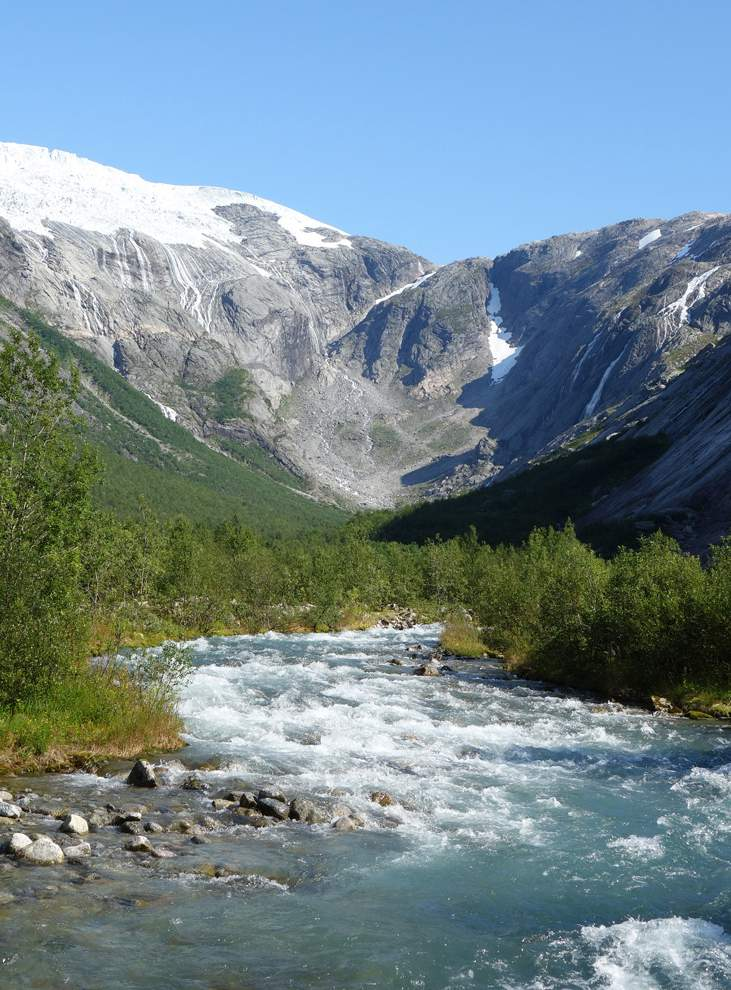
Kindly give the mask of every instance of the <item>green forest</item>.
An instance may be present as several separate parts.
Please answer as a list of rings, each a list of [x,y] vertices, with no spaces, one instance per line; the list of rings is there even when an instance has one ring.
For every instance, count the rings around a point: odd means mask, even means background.
[[[486,513],[457,535],[414,532],[413,523],[436,512],[443,523],[448,502],[401,514],[367,513],[352,517],[304,499],[263,473],[247,467],[248,493],[237,500],[234,479],[220,502],[232,512],[204,517],[208,494],[226,474],[218,461],[207,461],[206,447],[185,433],[201,462],[225,473],[208,477],[194,512],[161,512],[158,498],[139,498],[148,478],[120,487],[109,445],[101,446],[89,426],[88,399],[74,349],[60,353],[35,334],[10,331],[0,355],[0,765],[63,765],[102,754],[130,754],[177,745],[179,726],[169,695],[142,684],[114,659],[123,647],[142,648],[204,634],[251,633],[265,630],[324,631],[368,624],[394,604],[413,607],[424,621],[446,621],[445,648],[502,656],[514,672],[600,692],[603,696],[641,701],[658,694],[695,713],[728,714],[731,682],[731,541],[713,549],[705,565],[660,532],[609,553],[580,540],[568,518],[570,504],[552,505],[550,523],[531,530],[521,509],[512,531],[494,526]],[[177,478],[182,509],[191,479],[163,464],[148,468],[166,484]],[[142,409],[151,431],[163,429],[152,403]],[[261,510],[274,491],[282,500]],[[116,375],[106,387],[111,393],[123,379]],[[121,503],[109,498],[109,485],[117,489]],[[182,430],[160,416],[167,430]],[[108,658],[90,665],[90,656]]]

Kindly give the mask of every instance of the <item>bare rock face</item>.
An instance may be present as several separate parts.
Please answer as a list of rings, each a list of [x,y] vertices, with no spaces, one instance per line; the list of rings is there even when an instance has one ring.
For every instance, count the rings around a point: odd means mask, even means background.
[[[522,245],[495,259],[473,258],[438,267],[405,249],[351,234],[245,192],[155,184],[62,152],[0,143],[0,287],[13,302],[39,311],[161,404],[162,412],[213,443],[219,437],[256,443],[353,505],[379,505],[464,491],[520,469],[536,457],[618,432],[664,430],[674,422],[663,410],[665,388],[686,424],[673,453],[613,511],[636,510],[648,495],[655,511],[690,513],[677,530],[699,540],[714,529],[691,517],[695,500],[681,490],[690,482],[706,516],[731,475],[731,468],[712,459],[727,427],[720,423],[713,442],[704,443],[704,375],[713,376],[719,401],[726,402],[721,380],[728,353],[720,345],[731,328],[731,217],[722,214],[692,213],[671,219],[635,220]],[[714,475],[713,490],[701,491],[682,465],[700,449]],[[216,389],[232,373],[244,373],[239,403],[222,407]],[[717,343],[715,358],[694,355]]]

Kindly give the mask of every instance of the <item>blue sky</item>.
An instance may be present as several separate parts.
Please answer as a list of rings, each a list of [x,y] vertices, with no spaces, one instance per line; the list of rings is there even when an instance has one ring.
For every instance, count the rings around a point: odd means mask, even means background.
[[[255,2],[135,0],[119,3],[39,1],[5,6],[2,16],[0,139],[58,147],[159,180],[228,186],[268,197],[351,231],[402,243],[436,261],[504,251],[520,242],[639,216],[669,216],[693,209],[731,211],[731,131],[729,127],[731,6],[719,0],[651,2],[435,0],[356,3],[315,0]]]

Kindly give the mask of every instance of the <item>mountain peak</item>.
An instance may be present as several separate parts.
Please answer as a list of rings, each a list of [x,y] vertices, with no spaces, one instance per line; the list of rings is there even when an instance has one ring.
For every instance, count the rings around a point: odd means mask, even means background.
[[[215,187],[169,184],[149,181],[138,175],[98,163],[66,151],[0,141],[0,213],[14,228],[53,237],[51,224],[58,223],[109,235],[121,230],[134,230],[168,244],[184,244],[200,247],[211,241],[236,243],[239,239],[228,220],[218,214],[215,208],[232,205],[248,205],[275,216],[278,223],[302,245],[322,248],[351,247],[345,232],[274,202],[249,193]]]

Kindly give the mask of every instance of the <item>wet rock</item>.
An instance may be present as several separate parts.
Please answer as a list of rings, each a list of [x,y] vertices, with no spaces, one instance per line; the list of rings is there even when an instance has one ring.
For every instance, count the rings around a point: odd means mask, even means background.
[[[64,818],[60,827],[60,831],[70,835],[86,835],[89,831],[89,826],[86,819],[76,814],[69,814]]]
[[[332,828],[340,832],[350,832],[356,830],[358,827],[354,819],[349,816],[341,816],[332,823]]]
[[[284,793],[272,785],[266,787],[259,790],[257,795],[258,800],[267,799],[274,800],[279,802],[286,803],[288,799]]]
[[[23,833],[14,833],[7,842],[6,851],[7,852],[12,855],[18,855],[21,851],[23,849],[30,845],[32,841],[29,836]]]
[[[391,816],[385,816],[382,820],[381,825],[385,828],[392,829],[396,829],[402,824],[401,820],[395,817]]]
[[[441,676],[441,671],[439,666],[431,660],[428,663],[421,665],[414,670],[414,675],[421,676],[436,677]]]
[[[149,821],[144,824],[144,830],[149,833],[154,834],[158,834],[164,832],[164,829],[162,825],[154,821]]]
[[[217,798],[212,800],[211,804],[215,811],[222,811],[234,806],[235,802],[230,800],[219,798]]]
[[[119,831],[131,835],[141,835],[145,829],[140,821],[123,821],[119,827]]]
[[[711,720],[715,717],[708,712],[701,710],[695,709],[691,709],[686,712],[687,717],[694,720]]]
[[[223,769],[223,761],[221,757],[214,757],[199,763],[189,763],[188,766],[193,770],[197,770],[206,772],[213,771],[217,771]]]
[[[10,791],[0,789],[0,802],[5,803],[13,803],[14,797]]]
[[[64,853],[60,846],[46,836],[41,836],[22,848],[17,855],[19,858],[36,865],[58,865],[64,862]]]
[[[290,809],[289,804],[285,801],[266,797],[258,799],[257,806],[258,809],[263,815],[283,821],[289,819]]]
[[[397,658],[393,658],[389,659],[388,663],[392,665],[396,665],[400,666],[403,665],[403,660],[399,658],[395,657]]]
[[[371,801],[383,807],[386,807],[394,804],[394,799],[388,792],[382,791],[373,791],[370,796]]]
[[[100,829],[111,824],[112,816],[109,812],[104,809],[94,809],[89,815],[87,819],[90,832],[96,832]]]
[[[130,811],[122,810],[121,812],[113,816],[111,820],[111,824],[120,826],[128,822],[141,822],[143,817],[142,811]]]
[[[185,819],[178,819],[171,824],[168,831],[186,834],[190,834],[196,831],[198,828],[191,820]]]
[[[128,776],[126,781],[128,785],[135,787],[146,788],[153,788],[157,786],[157,781],[153,767],[148,761],[138,760],[134,765]]]
[[[22,809],[16,804],[6,801],[0,801],[0,818],[12,819],[16,820],[20,818],[22,814]]]
[[[91,852],[91,845],[87,842],[80,842],[71,846],[67,846],[64,850],[64,854],[67,861],[73,863],[82,861],[90,856]]]
[[[219,826],[219,821],[209,816],[205,816],[199,820],[198,824],[201,828],[207,831],[214,831],[218,830]]]
[[[199,845],[208,844],[210,840],[204,836],[196,834],[191,837],[190,841],[194,844]]]
[[[168,859],[176,857],[176,852],[165,847],[161,847],[159,848],[152,848],[150,853],[153,858],[160,859]]]
[[[232,818],[232,824],[248,827],[259,828],[267,827],[273,824],[275,819],[266,817],[260,813],[254,810],[242,809],[237,809]]]
[[[181,787],[185,790],[206,792],[209,788],[209,784],[199,777],[195,775],[191,775],[184,780]]]
[[[243,791],[239,800],[239,805],[243,808],[255,809],[257,805],[257,798],[254,792],[247,791]]]
[[[152,853],[153,849],[152,845],[146,837],[140,835],[131,839],[124,844],[124,849],[130,852],[137,853]]]
[[[290,804],[290,819],[308,824],[319,824],[328,821],[328,816],[323,809],[319,807],[312,801],[298,798],[293,800]]]

